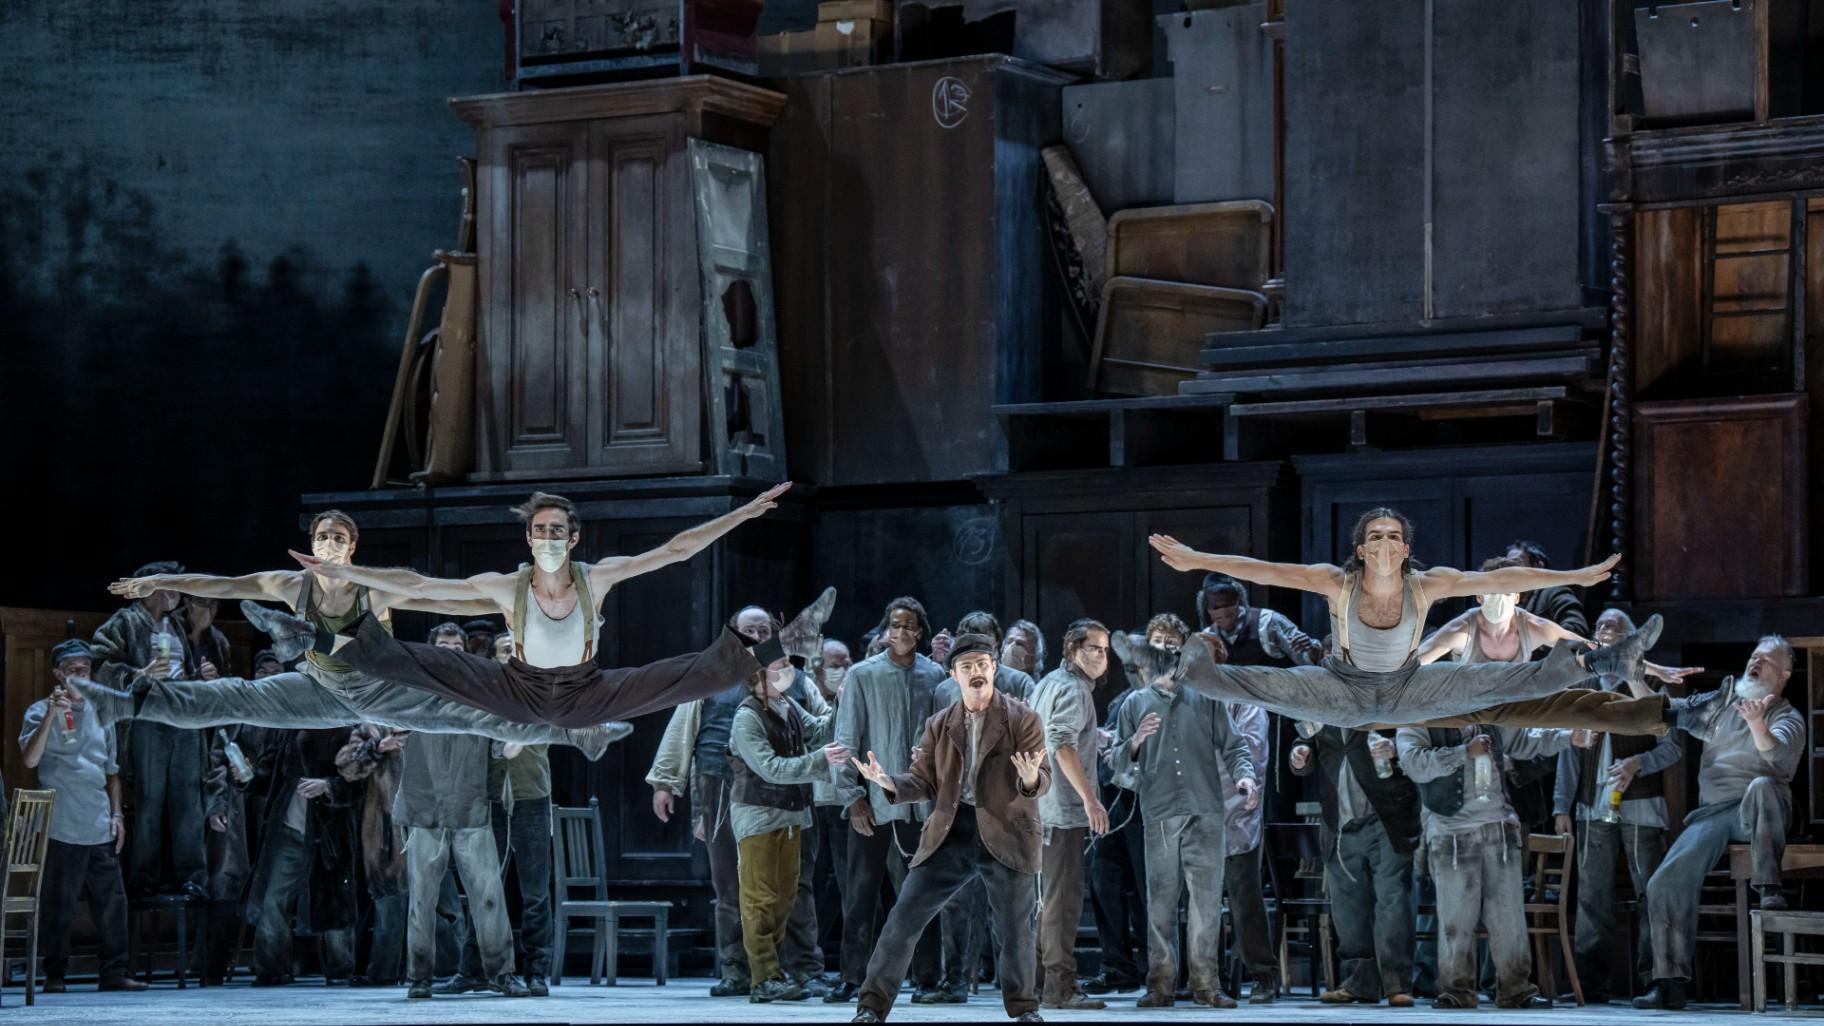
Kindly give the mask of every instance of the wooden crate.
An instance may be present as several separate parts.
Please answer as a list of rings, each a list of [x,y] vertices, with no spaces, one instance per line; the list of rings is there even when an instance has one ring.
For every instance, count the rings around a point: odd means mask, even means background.
[[[1110,274],[1258,291],[1270,276],[1273,205],[1255,199],[1225,202],[1122,210],[1110,217],[1108,249]]]
[[[1129,277],[1111,277],[1104,287],[1102,305],[1090,367],[1090,387],[1103,392],[1132,395],[1176,395],[1180,384],[1196,378],[1202,340],[1208,332],[1254,330],[1264,323],[1266,300],[1259,292]]]

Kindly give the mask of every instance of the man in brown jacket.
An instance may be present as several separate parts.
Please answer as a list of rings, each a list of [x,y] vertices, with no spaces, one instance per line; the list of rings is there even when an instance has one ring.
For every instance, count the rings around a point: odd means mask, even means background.
[[[865,764],[857,764],[862,776],[880,788],[892,803],[932,802],[908,876],[873,949],[854,1022],[883,1022],[897,997],[920,935],[953,895],[978,876],[982,879],[1003,955],[998,968],[1004,1006],[1009,1016],[1021,1022],[1042,1022],[1038,1010],[1035,915],[1042,841],[1036,800],[1051,784],[1040,718],[1025,704],[995,691],[995,642],[984,634],[964,634],[955,640],[950,655],[951,675],[961,687],[961,701],[928,719],[909,771],[889,777],[870,750]]]

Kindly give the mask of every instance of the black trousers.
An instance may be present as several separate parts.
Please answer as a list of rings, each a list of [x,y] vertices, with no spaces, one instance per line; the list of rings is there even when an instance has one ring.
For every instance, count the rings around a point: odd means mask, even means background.
[[[1131,820],[1121,829],[1095,841],[1088,872],[1092,913],[1101,941],[1101,970],[1106,977],[1138,982],[1146,978],[1148,963],[1148,933],[1145,870],[1144,818],[1136,807]],[[1137,799],[1132,792],[1120,792],[1120,806],[1111,805],[1111,825],[1126,818],[1126,807]]]
[[[945,843],[926,861],[909,872],[869,960],[858,1005],[886,1018],[898,995],[909,965],[915,962],[915,950],[946,903],[973,880],[982,880],[997,935],[1003,939],[1002,956],[997,968],[1004,1007],[1010,1019],[1039,1008],[1037,985],[1037,875],[1014,870],[997,860],[980,842],[974,807],[960,804]]]
[[[134,721],[131,726],[129,759],[132,767],[131,828],[128,839],[128,883],[135,894],[171,892],[193,883],[200,887],[207,883],[206,818],[203,805],[202,782],[207,774],[205,748],[196,731],[145,721]]]
[[[99,934],[100,978],[104,980],[127,975],[127,905],[120,867],[112,841],[93,845],[68,844],[50,839],[41,889],[40,936],[43,972],[46,979],[64,977],[68,967],[71,931],[79,898],[89,901],[90,916]]]
[[[918,849],[920,824],[902,821],[875,824],[872,836],[863,836],[849,828],[847,859],[849,867],[849,889],[844,895],[844,927],[841,960],[844,982],[862,985],[878,934],[875,915],[884,892],[896,900],[906,875],[896,847],[910,854]],[[921,932],[909,964],[917,986],[928,988],[937,985],[941,964],[940,936],[934,915],[921,922]]]
[[[813,889],[819,945],[828,950],[840,950],[842,934],[844,895],[847,889],[848,864],[847,860],[848,840],[853,833],[843,809],[836,806],[817,806],[814,811],[816,844],[813,873]]]
[[[1258,985],[1278,982],[1278,962],[1265,907],[1261,865],[1262,849],[1258,845],[1250,850],[1229,855],[1225,862],[1224,883],[1229,899],[1231,917],[1235,930],[1234,952],[1238,954],[1253,981]]]

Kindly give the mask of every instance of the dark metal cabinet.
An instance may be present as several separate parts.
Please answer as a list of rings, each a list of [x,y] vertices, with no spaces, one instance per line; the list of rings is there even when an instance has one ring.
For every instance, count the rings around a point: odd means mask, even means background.
[[[690,148],[692,139],[759,151],[784,97],[769,90],[708,76],[654,82],[478,97],[452,101],[456,113],[475,126],[480,154],[478,246],[481,278],[477,419],[477,481],[702,473],[721,453],[720,424],[708,423],[702,266]]]

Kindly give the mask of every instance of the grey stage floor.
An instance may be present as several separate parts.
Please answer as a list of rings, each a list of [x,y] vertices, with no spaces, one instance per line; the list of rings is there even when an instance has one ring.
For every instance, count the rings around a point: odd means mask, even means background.
[[[0,1023],[73,1023],[88,1026],[135,1026],[148,1022],[190,1024],[241,1023],[275,1026],[290,1024],[588,1022],[844,1022],[855,1006],[831,1006],[818,1001],[772,1006],[708,997],[708,979],[679,979],[660,989],[647,981],[628,981],[617,987],[589,986],[585,980],[554,988],[549,999],[513,999],[476,995],[408,1002],[402,989],[331,989],[307,983],[276,989],[255,989],[243,984],[179,991],[167,984],[142,994],[99,994],[88,984],[61,995],[40,995],[36,1007],[25,1009],[17,987],[6,989]],[[1152,1021],[1285,1022],[1553,1023],[1562,1026],[1608,1026],[1618,1021],[1663,1024],[1768,1021],[1784,1016],[1751,1017],[1733,1008],[1706,1006],[1677,1013],[1635,1011],[1620,1004],[1524,1013],[1508,1011],[1446,1012],[1424,1006],[1406,1010],[1360,1006],[1333,1009],[1305,997],[1285,999],[1271,1006],[1224,1011],[1193,1007],[1143,1011],[1133,1007],[1134,995],[1116,998],[1104,1012],[1045,1012],[1050,1022]],[[910,1006],[902,996],[891,1022],[1005,1022],[995,992],[986,991],[963,1006]]]

